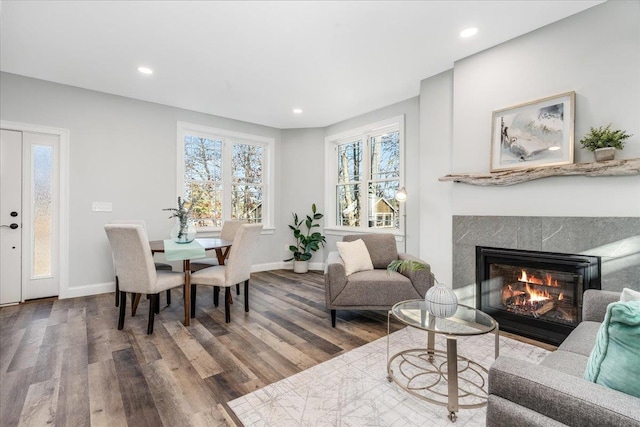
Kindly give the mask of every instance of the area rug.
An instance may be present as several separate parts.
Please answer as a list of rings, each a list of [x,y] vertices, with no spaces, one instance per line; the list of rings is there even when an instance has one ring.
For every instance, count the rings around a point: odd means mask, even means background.
[[[282,426],[288,427],[301,426],[405,426],[409,425],[481,427],[485,425],[486,407],[459,410],[455,425],[449,420],[447,408],[418,399],[387,379],[387,338],[384,337],[297,374],[229,402],[229,406],[245,427]],[[471,359],[488,369],[494,359],[495,335],[491,334],[458,338],[458,354]],[[500,337],[500,354],[538,363],[549,352],[541,348],[505,337]],[[426,346],[426,333],[412,328],[405,328],[390,335],[390,351],[391,355],[403,350]],[[436,349],[445,349],[444,337],[436,336]]]

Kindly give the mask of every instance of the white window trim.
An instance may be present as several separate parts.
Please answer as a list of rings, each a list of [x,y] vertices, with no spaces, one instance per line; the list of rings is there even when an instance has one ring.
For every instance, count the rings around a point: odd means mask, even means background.
[[[400,152],[400,171],[399,184],[400,188],[405,186],[404,176],[405,172],[404,152],[405,148],[405,115],[400,115],[364,126],[329,136],[325,138],[325,163],[326,167],[325,182],[325,221],[324,230],[327,235],[343,236],[348,234],[369,233],[394,234],[397,240],[405,235],[404,221],[400,221],[400,229],[371,228],[366,225],[368,221],[361,221],[361,227],[349,227],[336,225],[336,201],[335,190],[337,183],[337,163],[335,159],[335,152],[338,144],[346,142],[364,134],[378,133],[386,128],[397,128],[399,132]],[[362,211],[367,212],[368,197],[363,202]],[[404,215],[405,203],[400,203],[400,215]],[[369,166],[365,163],[365,169],[363,176],[368,177]]]
[[[262,234],[273,234],[274,229],[274,201],[275,175],[274,171],[275,165],[275,139],[257,135],[243,133],[186,122],[178,121],[177,126],[176,160],[177,164],[176,189],[176,197],[183,197],[184,181],[184,133],[209,137],[213,136],[232,139],[237,143],[244,143],[264,146],[263,157],[265,169],[263,188],[263,229]],[[205,237],[209,235],[218,235],[220,227],[207,227],[198,229],[198,235]],[[230,184],[230,172],[227,167],[223,172],[224,192]],[[223,206],[223,220],[229,220],[230,206]],[[223,153],[231,151],[223,149]]]

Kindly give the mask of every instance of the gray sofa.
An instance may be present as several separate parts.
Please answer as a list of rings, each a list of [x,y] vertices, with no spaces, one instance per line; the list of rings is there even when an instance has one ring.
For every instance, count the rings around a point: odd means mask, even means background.
[[[582,321],[554,353],[550,353],[539,365],[501,355],[489,369],[489,394],[486,419],[487,426],[579,426],[597,426],[640,427],[640,399],[583,379],[588,358],[595,343],[595,339],[609,303],[620,300],[620,292],[588,290],[584,293]]]
[[[402,273],[394,272],[388,273],[386,269],[390,262],[397,259],[418,261],[426,265],[424,261],[410,255],[397,252],[395,237],[391,234],[363,234],[343,236],[343,241],[363,240],[371,257],[374,270],[357,272],[346,277],[343,260],[337,251],[329,253],[325,270],[325,287],[326,305],[331,311],[332,327],[336,326],[336,310],[340,309],[349,310],[388,310],[397,302],[411,299],[424,298],[426,291],[434,284],[434,278],[430,270],[406,271]]]

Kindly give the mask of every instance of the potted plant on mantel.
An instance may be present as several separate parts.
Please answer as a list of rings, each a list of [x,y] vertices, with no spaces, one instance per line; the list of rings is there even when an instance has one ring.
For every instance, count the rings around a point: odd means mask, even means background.
[[[580,140],[582,147],[594,153],[596,161],[600,161],[613,160],[615,157],[615,149],[623,149],[625,142],[631,135],[622,130],[611,130],[611,124],[604,127],[595,128],[591,127],[589,132]]]
[[[308,270],[308,265],[313,253],[319,249],[320,245],[324,246],[326,241],[324,236],[319,232],[312,232],[313,228],[319,227],[319,224],[313,223],[322,218],[323,214],[317,212],[316,205],[312,203],[312,212],[311,216],[307,215],[305,219],[300,219],[296,213],[292,213],[293,219],[293,224],[288,227],[293,231],[293,235],[296,240],[296,245],[289,245],[289,249],[294,255],[285,261],[293,261],[294,272],[299,273],[306,273]],[[306,233],[302,229],[303,223],[306,229]]]

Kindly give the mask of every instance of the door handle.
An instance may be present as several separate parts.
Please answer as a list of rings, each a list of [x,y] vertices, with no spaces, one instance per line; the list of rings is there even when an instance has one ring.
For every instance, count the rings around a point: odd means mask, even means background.
[[[12,229],[16,229],[20,226],[16,223],[13,223],[9,225],[0,225],[0,227],[6,227]]]

